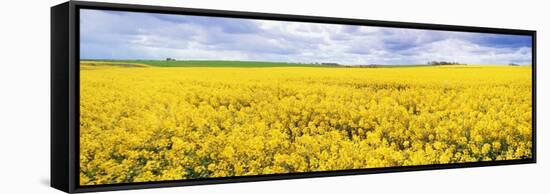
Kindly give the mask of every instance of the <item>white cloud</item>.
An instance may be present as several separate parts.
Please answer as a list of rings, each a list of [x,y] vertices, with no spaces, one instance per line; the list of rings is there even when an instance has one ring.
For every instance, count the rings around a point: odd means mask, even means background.
[[[313,23],[260,20],[247,20],[231,18],[221,18],[107,11],[81,10],[81,58],[133,59],[160,59],[168,57],[184,59],[248,60],[302,62],[334,62],[346,64],[416,64],[436,60],[456,61],[464,63],[530,63],[531,57],[530,43],[521,37],[501,35],[458,32],[372,27]]]
[[[401,52],[411,57],[416,63],[423,63],[434,60],[441,61],[453,61],[472,64],[496,64],[519,63],[526,64],[530,63],[531,57],[531,49],[527,47],[522,47],[517,49],[507,48],[497,48],[480,45],[464,40],[450,38],[452,39],[446,39],[422,45],[403,52]]]

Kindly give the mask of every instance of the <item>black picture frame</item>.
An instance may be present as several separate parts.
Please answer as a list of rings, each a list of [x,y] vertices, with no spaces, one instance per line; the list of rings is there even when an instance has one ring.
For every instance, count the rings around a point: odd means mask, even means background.
[[[152,188],[227,183],[320,177],[383,173],[443,169],[536,163],[536,31],[530,30],[508,29],[464,26],[402,22],[311,16],[263,13],[202,9],[140,5],[77,1],[70,1],[51,7],[51,186],[68,193]],[[315,172],[231,177],[185,180],[167,181],[90,186],[79,186],[79,67],[79,9],[86,9],[110,10],[206,16],[292,21],[320,23],[358,25],[437,30],[520,35],[527,35],[532,37],[532,138],[532,159],[446,164],[362,169],[321,172]]]

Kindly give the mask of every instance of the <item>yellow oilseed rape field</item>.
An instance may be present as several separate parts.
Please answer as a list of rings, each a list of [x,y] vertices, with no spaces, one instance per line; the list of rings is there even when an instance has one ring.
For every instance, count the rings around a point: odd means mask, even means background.
[[[469,66],[456,66],[377,68],[285,67],[260,68],[128,67],[104,67],[84,68],[80,70],[80,185],[108,184],[289,173],[469,162],[532,158],[532,96],[531,67],[493,66]]]

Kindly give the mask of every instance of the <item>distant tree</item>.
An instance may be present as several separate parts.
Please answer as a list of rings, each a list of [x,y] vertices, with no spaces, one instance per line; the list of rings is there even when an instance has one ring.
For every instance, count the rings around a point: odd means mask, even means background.
[[[519,66],[519,64],[513,63],[509,63],[509,66]]]
[[[321,65],[336,66],[340,65],[337,63],[324,62],[322,63],[321,64]]]
[[[376,64],[370,64],[366,65],[360,65],[360,67],[369,68],[375,68],[380,66],[382,65]]]
[[[462,64],[457,62],[441,61],[431,61],[427,63],[429,64],[427,65],[460,65]]]

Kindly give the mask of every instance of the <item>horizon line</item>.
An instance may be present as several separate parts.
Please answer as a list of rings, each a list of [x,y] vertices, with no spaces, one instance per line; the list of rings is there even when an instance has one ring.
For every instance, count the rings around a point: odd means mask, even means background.
[[[270,61],[248,60],[236,60],[214,59],[194,59],[186,60],[176,59],[172,60],[160,59],[79,59],[79,61],[158,61],[171,62],[175,62],[182,61],[180,62],[189,61],[217,61],[224,62],[222,61],[233,62],[249,62],[272,63],[277,63],[296,64],[319,65],[323,65],[327,66],[331,65],[340,66],[397,66],[402,65],[400,66],[411,65],[429,65],[438,66],[433,64],[429,64],[430,60],[426,63],[410,63],[402,64],[404,63],[396,64],[373,63],[363,64],[350,64],[334,62],[325,62],[321,61],[317,62],[299,62],[277,61]],[[442,64],[445,65],[491,65],[520,66],[532,66],[531,62],[530,64],[517,63],[465,63],[455,62],[458,64]]]

